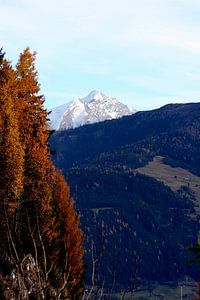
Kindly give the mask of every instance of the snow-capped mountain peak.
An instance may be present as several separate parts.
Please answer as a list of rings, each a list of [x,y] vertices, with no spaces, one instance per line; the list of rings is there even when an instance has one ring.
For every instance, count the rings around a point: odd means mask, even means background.
[[[69,108],[71,110],[75,108],[73,107],[79,106],[83,106],[84,104],[83,100],[80,98],[78,97],[76,98],[70,103]]]
[[[60,116],[59,125],[54,129],[62,130],[81,126],[85,124],[89,124],[107,120],[119,118],[125,115],[129,115],[133,113],[126,105],[120,102],[114,97],[108,97],[100,91],[96,90],[90,92],[87,96],[82,98],[78,97],[69,103],[61,107],[66,108],[63,112],[61,118]],[[57,112],[58,108],[52,109],[53,116],[58,115],[53,111]],[[55,120],[52,123],[53,126],[55,124]],[[61,111],[59,108],[59,117]]]
[[[97,90],[93,90],[93,91],[89,93],[89,95],[83,98],[84,101],[88,103],[95,100],[102,100],[106,97],[102,92]]]

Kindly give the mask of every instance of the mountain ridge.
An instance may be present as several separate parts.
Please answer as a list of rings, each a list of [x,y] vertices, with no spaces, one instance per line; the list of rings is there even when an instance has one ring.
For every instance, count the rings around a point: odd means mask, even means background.
[[[166,132],[172,136],[170,138],[176,139],[176,133],[180,138],[184,127],[188,127],[185,133],[188,137],[188,141],[192,141],[190,131],[193,132],[191,126],[198,128],[194,130],[200,130],[200,103],[189,104],[171,104],[154,110],[142,112],[140,111],[132,115],[113,120],[107,120],[101,123],[92,124],[61,132],[56,132],[52,138],[51,143],[54,148],[54,141],[56,141],[57,155],[57,163],[63,164],[67,167],[73,166],[74,160],[79,163],[83,162],[86,158],[89,159],[103,152],[108,152],[130,144],[142,143],[147,143],[147,139],[151,136],[151,144],[154,144],[159,149],[166,140],[165,134]],[[169,142],[168,152],[174,146]],[[198,135],[195,135],[196,140],[199,141]],[[188,147],[187,142],[184,147]],[[178,153],[175,157],[178,158]],[[69,160],[66,159],[68,156]]]
[[[119,101],[114,97],[109,97],[97,90],[94,90],[85,97],[81,98],[77,97],[70,102],[57,107],[53,108],[50,115],[50,122],[53,129],[59,130],[63,130],[67,129],[74,128],[87,124],[92,124],[98,122],[119,118],[125,115],[129,115],[135,112],[135,110],[131,110],[124,104]]]
[[[194,192],[200,180],[200,103],[189,104],[170,104],[155,110],[143,112],[121,118],[88,125],[73,129],[57,132],[52,136],[51,143],[52,150],[56,152],[54,158],[55,162],[62,170],[70,187],[71,192],[81,216],[81,222],[85,235],[86,261],[91,263],[91,241],[93,241],[98,253],[101,241],[104,248],[97,277],[101,287],[102,282],[106,282],[106,287],[112,286],[112,274],[115,274],[116,290],[129,289],[141,284],[154,281],[164,283],[168,281],[176,282],[185,276],[189,276],[196,280],[200,280],[198,267],[186,263],[192,257],[187,249],[189,245],[194,244],[198,235],[199,227],[199,199]],[[170,171],[169,176],[159,177],[163,168]],[[162,161],[155,165],[155,160],[162,156]],[[175,180],[176,188],[172,189],[171,180]],[[141,167],[146,167],[142,170],[144,174],[138,172]],[[148,172],[149,161],[152,169]],[[90,265],[88,273],[91,274],[92,270]],[[183,169],[178,174],[178,167]],[[195,174],[199,178],[194,177],[189,173]],[[100,236],[103,229],[103,238]],[[187,174],[184,170],[188,170]]]

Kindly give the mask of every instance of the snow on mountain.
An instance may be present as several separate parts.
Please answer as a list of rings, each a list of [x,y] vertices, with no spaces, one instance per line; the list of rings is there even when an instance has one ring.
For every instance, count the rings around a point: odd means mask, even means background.
[[[66,111],[69,105],[69,103],[67,103],[62,105],[61,105],[52,109],[51,112],[49,116],[50,120],[51,128],[57,130],[59,126],[60,122],[61,119],[63,115]]]
[[[83,100],[88,103],[95,100],[99,100],[105,98],[103,97],[107,97],[101,92],[96,90],[94,90],[87,95],[89,96],[84,97]]]
[[[52,109],[52,113],[50,114],[51,124],[52,128],[60,130],[79,127],[85,124],[89,124],[107,120],[119,118],[126,115],[129,115],[135,112],[131,110],[124,104],[123,104],[113,97],[108,97],[101,92],[94,90],[87,96],[83,98],[76,98],[69,103]]]

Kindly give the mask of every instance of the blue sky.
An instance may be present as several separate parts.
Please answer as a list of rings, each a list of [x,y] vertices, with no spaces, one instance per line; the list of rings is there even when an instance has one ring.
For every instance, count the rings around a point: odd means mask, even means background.
[[[9,59],[16,63],[19,53],[28,46],[33,50],[37,50],[37,66],[42,93],[46,96],[46,107],[51,108],[67,102],[77,96],[86,96],[90,91],[95,89],[103,91],[107,96],[114,96],[129,106],[138,110],[144,110],[159,107],[167,103],[178,102],[200,102],[200,0],[194,0],[73,0],[0,0],[0,43],[4,48]]]

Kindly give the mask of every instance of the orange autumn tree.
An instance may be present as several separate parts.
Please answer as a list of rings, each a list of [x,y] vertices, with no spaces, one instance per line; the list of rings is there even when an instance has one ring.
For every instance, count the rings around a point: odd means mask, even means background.
[[[49,127],[47,121],[47,112],[44,108],[44,98],[39,93],[40,89],[38,83],[37,73],[35,69],[35,58],[36,54],[30,52],[28,47],[21,55],[17,65],[18,101],[17,103],[18,107],[21,129],[21,139],[25,146],[25,174],[24,195],[23,195],[26,211],[28,214],[28,224],[33,217],[33,223],[32,228],[34,228],[34,209],[36,215],[39,220],[40,230],[43,234],[44,241],[47,241],[47,249],[51,262],[46,261],[47,267],[51,268],[52,262],[56,258],[52,272],[48,275],[53,277],[53,270],[57,269],[57,278],[69,277],[71,281],[61,282],[65,290],[71,290],[71,295],[73,295],[74,287],[78,285],[83,273],[83,255],[77,255],[77,251],[82,252],[82,233],[79,227],[79,222],[76,216],[74,205],[69,200],[64,203],[61,201],[69,198],[69,189],[63,177],[61,183],[58,182],[56,173],[50,159],[50,155],[48,143],[49,131]],[[50,235],[47,240],[45,234],[50,226],[51,216],[54,216],[55,222],[62,223],[62,228],[65,232],[64,238],[57,227],[57,233],[60,238],[56,240],[57,244],[56,247],[58,251],[54,257],[50,247],[49,249],[48,242],[52,242]],[[62,266],[63,262],[62,259],[63,255],[67,255],[68,259],[68,267],[66,271]],[[62,196],[54,193],[58,184],[61,188],[61,184],[63,185]],[[61,208],[59,214],[55,214],[54,210],[57,204],[57,208]],[[41,247],[40,237],[35,237],[39,244]],[[44,258],[43,249],[40,249],[41,257]],[[76,247],[69,247],[69,240]],[[72,257],[77,259],[75,262]],[[78,269],[79,273],[74,271]]]
[[[52,271],[51,278],[52,286],[58,286],[58,296],[61,295],[61,299],[65,299],[66,297],[70,297],[70,299],[78,299],[83,290],[84,284],[83,277],[84,273],[83,258],[84,253],[83,250],[83,234],[79,226],[79,218],[74,207],[74,202],[70,195],[70,190],[61,172],[58,169],[55,173],[55,179],[53,191],[52,207],[53,207],[51,220],[52,221],[48,231],[48,238],[52,248],[52,257],[55,266]]]
[[[13,269],[18,263],[18,255],[15,247],[16,241],[16,237],[14,233],[16,222],[16,217],[22,193],[23,193],[24,173],[24,148],[20,141],[19,120],[14,107],[14,101],[16,97],[16,90],[15,86],[16,74],[8,61],[4,59],[4,55],[0,51],[0,108],[1,106],[0,115],[0,240],[1,244],[0,263],[0,298],[5,299],[4,291],[8,292],[9,283],[7,279]],[[11,298],[11,294],[9,294],[7,298]]]
[[[51,194],[49,189],[50,171],[52,164],[50,160],[50,156],[48,144],[49,128],[47,121],[47,111],[44,107],[44,99],[42,95],[39,95],[40,89],[38,82],[38,75],[35,66],[35,61],[36,53],[31,53],[28,47],[20,56],[18,63],[16,67],[17,73],[17,79],[16,83],[18,92],[16,104],[16,109],[19,115],[21,141],[24,145],[25,149],[25,163],[24,172],[25,178],[24,187],[24,197],[28,207],[36,203],[39,208],[44,210],[48,210],[50,201]]]
[[[3,203],[8,208],[6,209],[13,212],[16,208],[18,204],[18,200],[22,192],[23,186],[23,178],[24,156],[24,150],[23,146],[20,142],[19,126],[17,117],[14,108],[14,102],[13,100],[16,94],[15,85],[15,73],[10,65],[8,61],[3,58],[3,54],[0,54],[0,108],[1,106],[0,115],[0,172],[1,176],[0,189],[1,207]]]
[[[35,66],[35,60],[36,54],[30,52],[28,47],[24,52],[20,54],[19,60],[16,67],[16,85],[17,95],[15,103],[15,108],[18,116],[20,127],[20,138],[21,142],[24,146],[25,155],[24,170],[24,187],[18,212],[18,216],[16,222],[16,234],[18,238],[20,251],[22,252],[21,259],[25,255],[31,254],[35,261],[37,272],[38,287],[34,288],[40,290],[41,297],[45,297],[47,285],[47,267],[48,253],[45,252],[44,245],[45,238],[44,229],[49,219],[51,209],[50,205],[52,194],[52,187],[51,180],[52,174],[51,170],[52,166],[50,159],[48,144],[49,127],[47,123],[47,112],[44,107],[44,100],[43,96],[39,94],[40,90],[38,82],[38,75]]]
[[[15,222],[12,233],[14,246],[18,257],[16,268],[12,271],[19,280],[20,286],[15,287],[7,299],[12,295],[13,299],[43,299],[58,299],[56,295],[67,294],[69,299],[75,299],[80,291],[77,287],[82,286],[83,262],[82,233],[79,227],[79,221],[73,204],[69,200],[69,189],[64,179],[59,183],[57,174],[51,161],[48,142],[49,132],[49,126],[47,120],[48,113],[44,107],[44,98],[40,94],[40,88],[38,82],[38,76],[35,66],[35,55],[27,48],[20,56],[15,73],[9,65],[6,66],[12,79],[8,85],[4,84],[4,75],[0,79],[0,99],[1,103],[5,102],[0,117],[1,134],[0,139],[1,143],[0,154],[5,150],[12,155],[6,160],[7,166],[6,177],[11,184],[4,187],[5,181],[3,173],[1,171],[0,180],[1,195],[5,195],[4,199],[8,199],[9,206],[15,199],[16,207],[13,211]],[[31,264],[36,275],[23,273],[23,268],[18,266],[27,262],[30,266],[30,260],[35,262]],[[63,265],[63,259],[68,256],[66,269]],[[59,197],[56,191],[59,187],[63,194]],[[62,285],[54,285],[53,277],[57,283],[62,281]],[[57,227],[52,231],[52,221]],[[3,145],[7,138],[7,150]],[[8,128],[4,125],[10,119]],[[20,269],[19,275],[15,270]],[[30,276],[35,277],[31,282]]]

